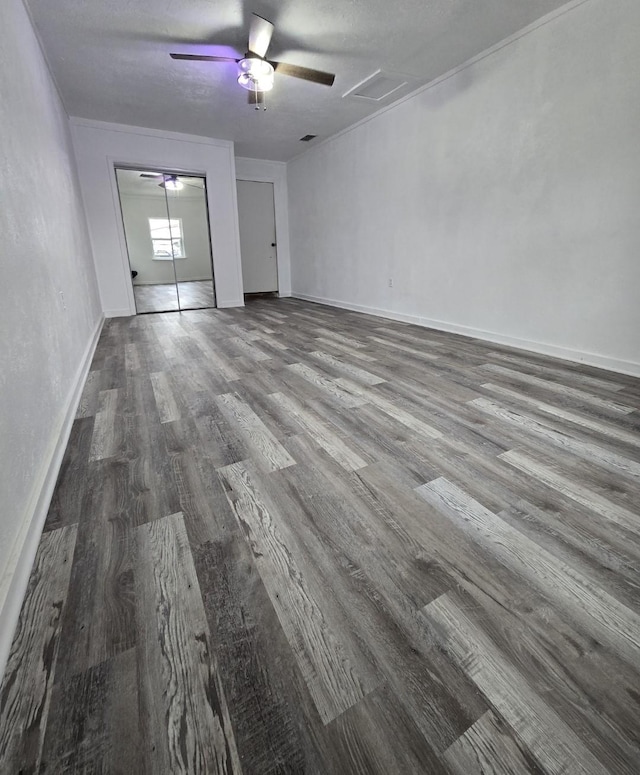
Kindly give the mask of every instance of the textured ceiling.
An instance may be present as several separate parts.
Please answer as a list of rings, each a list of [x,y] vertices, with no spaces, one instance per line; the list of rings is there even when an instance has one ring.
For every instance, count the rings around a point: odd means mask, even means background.
[[[564,4],[565,0],[297,0],[247,0],[247,5],[229,0],[26,0],[69,115],[232,140],[236,145],[236,155],[286,161],[306,148],[298,139],[308,133],[324,138],[354,123],[419,86],[425,84]],[[330,88],[277,74],[274,90],[267,95],[267,112],[257,111],[247,104],[247,93],[236,84],[236,64],[171,60],[169,51],[237,56],[244,54],[251,11],[264,16],[276,25],[268,54],[270,58],[337,73],[335,84]],[[381,103],[341,96],[378,69],[403,74],[410,83]]]

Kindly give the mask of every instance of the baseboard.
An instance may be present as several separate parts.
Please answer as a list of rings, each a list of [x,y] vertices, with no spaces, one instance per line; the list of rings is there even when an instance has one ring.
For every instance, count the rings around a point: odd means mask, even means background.
[[[15,541],[6,566],[0,580],[0,681],[3,676],[33,564],[59,471],[90,366],[105,318],[101,316],[86,348],[76,374],[72,390],[58,426],[52,435],[53,439],[49,453],[42,468],[41,485],[36,492],[35,501]]]
[[[293,292],[292,296],[299,299],[372,315],[384,318],[457,334],[566,360],[640,378],[640,363],[618,359],[598,354],[505,335],[498,333],[414,315],[394,312],[394,311]]]

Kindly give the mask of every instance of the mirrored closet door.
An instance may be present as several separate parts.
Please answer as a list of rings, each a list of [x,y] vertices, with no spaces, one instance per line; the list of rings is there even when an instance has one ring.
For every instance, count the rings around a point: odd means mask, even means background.
[[[205,178],[154,170],[115,168],[137,313],[162,312],[216,307],[215,298]]]

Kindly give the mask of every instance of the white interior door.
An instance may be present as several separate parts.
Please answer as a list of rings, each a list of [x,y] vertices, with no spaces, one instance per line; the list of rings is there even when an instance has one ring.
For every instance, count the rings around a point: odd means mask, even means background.
[[[245,181],[237,180],[237,188],[241,255],[244,293],[274,292],[278,290],[276,241],[273,184],[268,182]]]

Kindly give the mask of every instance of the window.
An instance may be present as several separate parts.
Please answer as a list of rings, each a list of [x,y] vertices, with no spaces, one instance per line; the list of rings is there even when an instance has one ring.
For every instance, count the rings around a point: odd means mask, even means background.
[[[149,218],[149,227],[153,248],[153,258],[156,260],[170,260],[173,258],[185,258],[182,229],[182,223],[181,219],[177,218],[168,219],[164,218]]]

